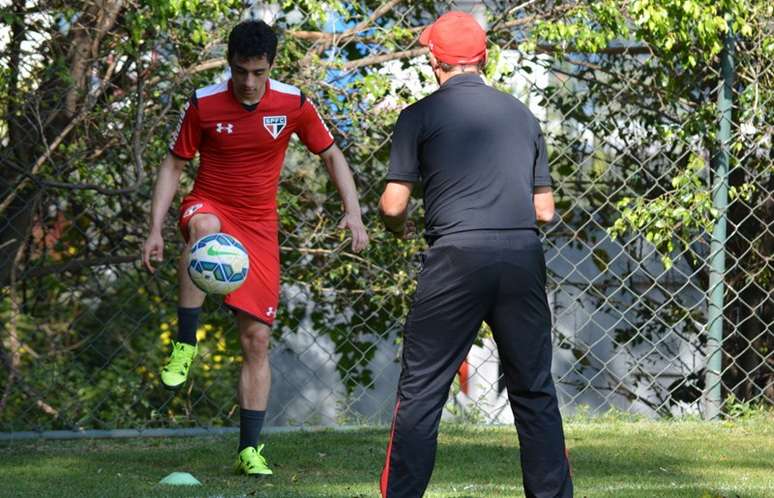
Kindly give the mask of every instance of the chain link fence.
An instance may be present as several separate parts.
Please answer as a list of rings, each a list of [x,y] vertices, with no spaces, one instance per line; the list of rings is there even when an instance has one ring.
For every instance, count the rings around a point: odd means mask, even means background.
[[[469,10],[487,26],[491,45],[487,81],[525,101],[544,126],[560,221],[543,227],[555,348],[553,371],[563,412],[617,409],[653,417],[734,415],[729,406],[770,406],[774,400],[774,317],[772,276],[774,245],[774,156],[772,152],[774,73],[771,7],[752,1],[755,14],[713,37],[721,48],[697,54],[702,42],[688,38],[690,49],[668,48],[656,38],[598,38],[613,31],[603,9],[570,2],[390,2],[357,4],[309,1],[209,7],[204,1],[160,14],[154,2],[139,3],[134,12],[165,16],[166,29],[150,29],[122,1],[71,5],[76,14],[43,2],[38,10],[13,1],[0,34],[3,67],[0,196],[0,431],[181,428],[231,426],[237,423],[236,383],[242,359],[232,317],[214,297],[206,299],[199,354],[186,389],[174,395],[162,389],[157,375],[176,332],[176,258],[182,246],[173,211],[167,219],[165,264],[152,276],[137,261],[147,222],[155,171],[184,100],[194,89],[225,76],[223,37],[239,18],[256,17],[270,21],[282,35],[274,78],[300,86],[322,112],[354,170],[372,246],[362,255],[349,254],[346,235],[335,228],[341,212],[338,199],[318,160],[293,141],[287,157],[279,194],[282,290],[271,352],[272,381],[267,424],[275,426],[380,424],[389,422],[399,372],[400,330],[412,296],[420,240],[396,241],[380,227],[376,208],[388,162],[391,128],[401,108],[436,88],[417,34],[438,15],[454,7]],[[452,389],[444,417],[484,424],[512,422],[494,344],[485,325]],[[195,164],[182,181],[181,193],[190,189]],[[421,203],[415,202],[411,215],[422,226]]]

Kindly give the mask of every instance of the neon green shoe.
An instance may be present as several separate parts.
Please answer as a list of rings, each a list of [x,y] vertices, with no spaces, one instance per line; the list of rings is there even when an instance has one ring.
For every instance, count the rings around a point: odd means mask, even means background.
[[[258,448],[250,447],[245,448],[239,453],[235,467],[236,474],[243,474],[249,476],[254,476],[258,477],[269,476],[273,474],[272,470],[268,467],[266,459],[260,454],[264,446],[262,443]]]
[[[198,351],[198,346],[193,346],[186,343],[173,341],[173,349],[164,367],[162,368],[160,377],[165,388],[175,390],[181,387],[186,382],[191,364]]]

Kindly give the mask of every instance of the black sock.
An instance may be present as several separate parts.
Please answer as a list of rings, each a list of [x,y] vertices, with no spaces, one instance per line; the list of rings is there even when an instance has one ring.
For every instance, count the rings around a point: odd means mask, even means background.
[[[201,312],[201,307],[193,308],[188,308],[178,307],[178,334],[177,341],[189,344],[195,346],[197,343],[196,332],[197,332],[199,316]]]
[[[240,439],[238,451],[240,452],[247,447],[257,447],[259,437],[263,424],[266,411],[259,411],[240,408]]]

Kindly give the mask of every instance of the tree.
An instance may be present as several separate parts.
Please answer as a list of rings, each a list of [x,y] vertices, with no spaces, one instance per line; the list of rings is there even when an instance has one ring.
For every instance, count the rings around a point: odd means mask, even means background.
[[[560,146],[579,154],[558,167],[574,173],[573,162],[586,161],[590,167],[563,193],[569,199],[590,198],[595,220],[615,237],[623,238],[624,248],[639,275],[648,277],[651,291],[642,294],[641,318],[633,324],[624,320],[617,328],[616,339],[621,348],[645,342],[655,345],[679,327],[702,346],[706,340],[706,315],[698,308],[679,295],[698,282],[702,291],[708,288],[709,236],[719,214],[712,204],[713,159],[719,149],[717,93],[722,86],[719,58],[728,29],[734,33],[737,78],[734,89],[733,143],[730,176],[729,237],[725,247],[729,262],[725,279],[726,291],[723,387],[739,399],[772,402],[772,325],[773,312],[770,295],[772,267],[769,255],[774,247],[772,228],[771,109],[772,91],[772,8],[766,1],[638,0],[625,2],[582,2],[573,7],[560,22],[539,24],[535,33],[536,47],[552,46],[569,67],[567,76],[583,83],[585,92],[570,94],[560,87],[550,89],[549,97],[579,129],[590,130],[600,143],[598,147],[577,150],[578,140],[568,133],[555,137]],[[702,393],[703,374],[675,381],[664,389],[664,399],[653,408],[666,413],[673,403],[697,401]],[[686,279],[684,287],[671,289],[650,271],[641,248],[657,250],[666,270],[672,269],[673,278]],[[611,262],[610,254],[593,243],[596,263],[604,273]],[[612,297],[602,293],[600,302]],[[642,382],[654,383],[643,375]]]
[[[202,347],[209,360],[188,394],[170,401],[158,391],[154,368],[164,354],[157,342],[168,341],[174,327],[174,265],[166,263],[152,279],[138,265],[139,246],[145,234],[153,178],[181,106],[194,89],[209,83],[225,69],[223,36],[245,12],[242,2],[206,0],[15,1],[0,9],[5,29],[0,46],[0,215],[1,360],[0,426],[13,428],[24,415],[26,427],[97,427],[189,423],[222,423],[230,418],[233,395],[229,380],[238,367],[238,349],[227,313],[213,313],[199,333],[208,337]],[[489,36],[493,44],[486,74],[500,85],[515,71],[494,43],[577,83],[582,94],[556,83],[539,92],[561,126],[548,132],[565,225],[573,232],[553,231],[547,238],[590,246],[601,270],[616,262],[592,239],[611,226],[631,254],[653,243],[679,269],[689,268],[706,281],[704,230],[716,216],[706,205],[705,155],[714,148],[716,68],[725,22],[720,13],[733,12],[739,43],[736,163],[731,180],[738,194],[729,213],[735,231],[727,246],[737,262],[726,278],[734,293],[725,314],[735,330],[726,344],[728,389],[742,399],[754,399],[771,381],[770,287],[771,271],[771,131],[771,8],[764,2],[636,0],[629,1],[524,3],[489,12]],[[347,253],[344,235],[335,229],[339,211],[333,189],[317,172],[317,160],[295,145],[288,155],[279,202],[285,302],[308,303],[281,309],[275,330],[278,341],[307,324],[334,345],[332,359],[347,390],[370,385],[374,377],[368,366],[379,341],[392,340],[408,307],[414,284],[410,262],[423,241],[394,242],[376,220],[376,206],[387,164],[392,125],[400,109],[434,88],[416,39],[423,26],[449,6],[427,1],[304,1],[251,5],[252,12],[273,15],[282,40],[273,77],[299,85],[317,104],[353,166],[374,244],[363,257]],[[701,322],[702,312],[675,299],[661,307],[662,297],[632,294],[640,302],[638,322],[616,329],[620,345],[656,340],[675,324]],[[597,137],[617,137],[589,150],[581,144],[585,130]],[[665,390],[663,407],[668,407],[676,393],[693,392],[683,384]],[[177,238],[172,215],[166,231],[169,255]],[[604,302],[610,297],[590,284],[591,292]],[[654,160],[648,149],[654,143],[663,146]],[[684,220],[676,230],[662,220]],[[632,232],[651,233],[648,244]]]

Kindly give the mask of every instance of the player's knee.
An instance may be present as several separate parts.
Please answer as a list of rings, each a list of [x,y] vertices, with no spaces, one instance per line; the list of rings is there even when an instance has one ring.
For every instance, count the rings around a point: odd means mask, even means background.
[[[248,361],[265,361],[268,356],[268,349],[269,342],[268,338],[263,338],[259,336],[254,336],[243,339],[242,343],[243,353],[245,357]]]
[[[241,332],[241,344],[245,355],[255,359],[260,359],[265,358],[268,353],[270,338],[270,331],[268,327],[258,322],[242,328],[244,329]]]
[[[189,229],[192,240],[196,240],[206,235],[218,232],[220,231],[220,222],[217,217],[211,214],[200,214],[194,216],[189,223]]]

